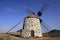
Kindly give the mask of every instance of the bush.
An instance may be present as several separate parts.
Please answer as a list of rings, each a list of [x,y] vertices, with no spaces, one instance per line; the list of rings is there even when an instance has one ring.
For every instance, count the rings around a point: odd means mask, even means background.
[[[3,40],[3,38],[0,38],[0,40]]]

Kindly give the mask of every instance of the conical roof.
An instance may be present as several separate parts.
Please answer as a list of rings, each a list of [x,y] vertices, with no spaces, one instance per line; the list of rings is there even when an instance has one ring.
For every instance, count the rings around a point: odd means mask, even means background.
[[[27,18],[37,18],[37,17],[34,13],[33,11],[32,14],[31,12]]]

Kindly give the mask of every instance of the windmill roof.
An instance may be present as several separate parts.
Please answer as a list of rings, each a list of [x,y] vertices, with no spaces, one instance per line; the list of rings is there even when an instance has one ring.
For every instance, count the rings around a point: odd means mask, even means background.
[[[37,18],[37,17],[32,11],[32,14],[31,12],[27,18]]]

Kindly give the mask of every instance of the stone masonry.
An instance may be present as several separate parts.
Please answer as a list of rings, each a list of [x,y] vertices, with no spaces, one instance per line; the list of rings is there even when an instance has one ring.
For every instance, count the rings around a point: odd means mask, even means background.
[[[37,18],[26,18],[24,22],[24,28],[21,33],[21,37],[31,37],[32,35],[33,34],[34,37],[42,37],[42,33],[40,24],[40,20]],[[32,33],[31,32],[33,29],[33,33]]]

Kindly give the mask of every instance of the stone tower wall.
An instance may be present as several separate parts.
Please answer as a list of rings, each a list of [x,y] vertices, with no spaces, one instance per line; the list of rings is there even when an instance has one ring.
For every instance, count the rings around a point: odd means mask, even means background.
[[[41,27],[40,24],[40,20],[37,18],[26,18],[24,24],[24,28],[21,33],[21,37],[31,37],[31,30],[35,31],[34,32],[34,37],[38,37],[36,36],[41,37],[42,37]]]

